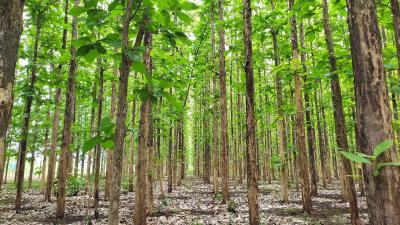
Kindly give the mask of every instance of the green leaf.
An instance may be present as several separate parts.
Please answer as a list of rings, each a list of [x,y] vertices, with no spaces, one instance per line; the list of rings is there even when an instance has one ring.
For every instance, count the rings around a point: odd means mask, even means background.
[[[79,6],[75,6],[77,7],[72,7],[74,8],[70,9],[69,14],[73,16],[77,16],[75,17],[79,16],[87,11],[85,7]]]
[[[85,153],[89,151],[94,148],[97,144],[101,143],[102,139],[100,136],[96,136],[86,141],[83,145],[83,150]]]
[[[95,45],[96,49],[99,54],[106,54],[107,52],[107,50],[102,46],[100,42],[99,42],[95,43]]]
[[[373,156],[376,157],[377,157],[386,151],[393,145],[393,141],[391,140],[387,140],[382,142],[374,148],[373,152]]]
[[[181,5],[180,5],[182,10],[194,10],[198,8],[198,7],[195,3],[186,1],[186,2],[181,3]]]
[[[102,148],[103,147],[105,149],[113,149],[114,147],[114,141],[110,139],[107,139],[107,140],[103,142],[100,144]]]
[[[112,121],[110,117],[104,117],[106,118],[102,118],[102,120],[100,122],[100,127],[99,127],[101,131],[102,131],[108,135],[111,135],[112,133],[113,128],[115,127],[115,123]]]
[[[362,163],[371,164],[371,162],[367,159],[359,155],[351,153],[352,152],[340,151],[341,154],[348,159],[355,162]]]
[[[89,44],[85,45],[84,45],[78,48],[76,53],[78,57],[79,56],[84,56],[88,54],[91,49],[92,49],[93,45]]]
[[[133,61],[132,67],[135,72],[140,73],[144,75],[146,75],[147,74],[146,69],[144,63],[139,61],[135,61],[134,63]]]
[[[390,162],[388,163],[380,163],[384,166],[400,166],[400,162]]]
[[[187,24],[190,24],[192,20],[188,15],[182,12],[178,12],[180,11],[176,12],[176,14],[180,20]]]

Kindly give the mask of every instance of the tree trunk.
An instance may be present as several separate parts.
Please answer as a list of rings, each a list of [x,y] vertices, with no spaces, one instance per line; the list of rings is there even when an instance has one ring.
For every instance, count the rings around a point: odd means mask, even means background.
[[[348,0],[347,2],[350,39],[352,56],[355,89],[358,135],[358,148],[365,154],[372,155],[373,150],[377,145],[383,141],[393,139],[392,120],[387,87],[385,79],[385,73],[382,60],[382,46],[379,31],[374,0]],[[373,165],[363,164],[363,171],[366,190],[369,219],[371,224],[378,225],[395,225],[400,224],[400,195],[397,193],[400,188],[400,168],[396,167],[386,166],[382,168],[377,176],[373,175]],[[397,161],[396,151],[394,146],[377,158],[377,163],[384,163]]]
[[[228,182],[229,174],[229,159],[228,155],[229,151],[228,135],[227,116],[226,86],[226,82],[225,59],[225,32],[222,26],[219,26],[219,68],[220,90],[221,116],[221,146],[222,178],[222,191],[223,199],[222,204],[227,203],[229,196]],[[223,4],[223,0],[218,0],[218,9],[219,21],[222,23],[224,20]]]
[[[101,149],[100,144],[97,144],[95,150],[95,169],[94,190],[94,214],[96,219],[100,218],[99,217],[98,204],[99,206],[99,189],[100,169],[100,165]],[[101,58],[97,58],[97,68],[99,75],[99,93],[97,101],[97,107],[98,105],[97,114],[97,123],[96,128],[97,136],[100,136],[100,125],[102,117],[103,92],[104,76],[104,71]]]
[[[337,72],[336,58],[334,50],[332,38],[332,34],[330,29],[329,14],[327,0],[323,0],[323,8],[324,28],[325,38],[327,46],[329,53],[329,59],[331,67],[331,83],[332,101],[334,109],[334,115],[336,136],[337,144],[338,148],[342,151],[348,151],[348,146],[346,132],[345,122],[345,118],[343,110],[342,101],[340,82]],[[352,175],[352,170],[351,165],[349,160],[341,156],[344,169],[345,175],[344,173],[345,185],[348,199],[350,206],[351,221],[353,225],[359,224],[359,217],[357,205],[357,200],[354,182]]]
[[[219,190],[218,163],[219,165],[218,142],[218,125],[217,116],[218,110],[217,87],[217,79],[216,74],[217,72],[215,58],[216,60],[215,39],[215,16],[214,12],[215,4],[214,0],[212,0],[211,3],[211,10],[210,8],[211,14],[211,33],[212,55],[212,69],[213,73],[212,82],[212,92],[214,96],[213,99],[213,155],[213,190],[214,194],[217,194]]]
[[[43,158],[41,170],[41,190],[40,188],[41,193],[45,193],[46,181],[46,171],[48,152],[49,142],[48,138],[49,134],[49,128],[50,127],[46,126],[45,131],[44,147],[43,154]],[[48,111],[47,115],[46,122],[49,122],[50,118],[50,111]]]
[[[151,135],[151,102],[149,98],[143,100],[140,109],[139,139],[138,150],[138,155],[136,168],[137,174],[135,200],[136,207],[135,208],[135,225],[147,225],[146,189],[146,163],[147,165],[146,157],[146,153],[148,153],[148,160],[152,160],[151,150],[150,150],[152,142],[150,135]],[[151,61],[150,57],[151,35],[150,31],[145,31],[144,44],[146,49],[143,56],[145,65],[146,65],[146,71],[151,78]],[[146,87],[150,94],[152,92],[151,88],[149,85]],[[152,162],[148,164],[152,167]],[[150,207],[149,210],[153,210]]]
[[[173,145],[172,141],[173,137],[173,128],[172,121],[171,119],[169,131],[168,148],[168,158],[167,167],[168,185],[168,193],[171,193],[172,191],[172,163],[172,151]]]
[[[255,144],[256,146],[256,129],[254,113],[254,79],[253,75],[252,48],[252,37],[251,14],[251,4],[250,0],[243,0],[243,7],[244,15],[243,13],[244,27],[244,50],[245,62],[246,84],[246,132],[247,136],[246,140],[247,152],[247,183],[248,193],[247,193],[249,208],[249,225],[258,225],[260,222],[259,214],[258,197],[258,181],[257,176],[256,153]]]
[[[129,167],[128,190],[129,192],[133,192],[134,190],[134,170],[133,172],[134,164],[134,160],[135,150],[134,152],[135,142],[134,135],[132,132],[131,136],[130,145],[131,150],[130,155],[130,163],[131,165]],[[135,128],[136,120],[135,122],[136,116],[136,100],[133,100],[132,111],[132,119],[131,117],[132,126],[133,130]]]
[[[126,125],[125,125],[127,110],[127,93],[128,79],[132,62],[128,55],[129,47],[129,26],[131,19],[134,0],[129,0],[127,3],[127,7],[125,11],[121,33],[122,39],[122,58],[119,70],[120,78],[119,76],[118,97],[118,104],[116,125],[115,132],[115,143],[112,167],[112,174],[110,190],[111,190],[109,198],[109,206],[108,225],[118,225],[120,197],[121,179],[123,155],[125,134],[126,134]],[[140,28],[137,35],[134,46],[135,49],[140,46],[143,38],[143,29]]]
[[[278,143],[279,155],[281,164],[280,167],[281,176],[282,198],[283,202],[288,202],[287,169],[286,159],[285,155],[285,151],[287,148],[285,122],[282,106],[283,106],[282,89],[282,80],[280,74],[276,73],[276,97],[278,112]],[[275,66],[280,66],[279,52],[277,36],[278,34],[276,28],[271,30],[273,41],[274,60]],[[275,8],[275,3],[271,0],[273,11]],[[269,180],[270,182],[270,175]]]
[[[317,193],[317,174],[315,160],[315,146],[314,139],[315,135],[314,130],[311,119],[311,112],[310,99],[309,94],[307,88],[304,93],[305,107],[306,112],[305,113],[306,118],[307,138],[308,143],[310,167],[311,181],[311,195],[316,197]],[[306,55],[305,51],[306,47],[304,41],[304,26],[302,21],[300,24],[300,42],[302,50],[301,53],[301,62],[303,67],[303,71],[306,75],[304,77],[304,81],[306,87],[308,84],[307,80],[307,76]]]
[[[76,63],[76,48],[71,44],[70,51],[70,55],[69,70],[66,97],[64,116],[64,124],[62,136],[62,140],[61,153],[59,162],[58,173],[58,186],[57,205],[56,216],[59,218],[64,218],[65,214],[65,193],[66,181],[68,174],[68,159],[69,149],[71,142],[72,135],[71,130],[72,125],[74,116],[75,83]],[[77,40],[77,18],[75,15],[72,20],[72,33],[71,40]],[[74,0],[74,7],[78,6],[80,0]]]
[[[296,116],[296,140],[297,148],[299,152],[300,170],[302,181],[302,192],[303,206],[303,210],[310,213],[312,208],[311,195],[309,183],[309,169],[307,156],[306,149],[305,137],[304,122],[304,114],[303,110],[301,89],[302,89],[301,81],[298,73],[299,67],[297,60],[299,60],[298,47],[297,28],[296,15],[294,14],[291,18],[291,35],[292,47],[293,65],[294,73],[295,89],[296,109],[297,107]],[[289,11],[293,11],[294,0],[289,0]]]
[[[26,156],[27,144],[29,133],[30,114],[33,101],[33,97],[35,90],[36,77],[37,63],[39,43],[42,21],[44,11],[39,11],[36,17],[36,32],[34,44],[33,56],[31,64],[31,72],[30,83],[27,91],[29,93],[25,100],[25,104],[23,120],[23,127],[21,133],[21,137],[19,144],[19,153],[18,162],[19,160],[17,171],[18,169],[17,184],[17,191],[15,204],[15,208],[17,211],[20,210],[22,198],[23,186]]]
[[[0,174],[3,175],[6,149],[6,140],[8,127],[11,116],[13,101],[13,86],[15,78],[15,72],[19,42],[23,26],[23,17],[22,19],[24,0],[7,0],[1,1],[0,8],[0,43],[2,43],[0,46],[0,69],[0,121],[2,121],[0,124]],[[0,177],[0,191],[2,186],[2,176]]]
[[[397,0],[390,0],[392,15],[393,13],[393,23],[395,40],[395,44],[397,51],[398,69],[398,74],[400,78],[400,10],[399,1]]]

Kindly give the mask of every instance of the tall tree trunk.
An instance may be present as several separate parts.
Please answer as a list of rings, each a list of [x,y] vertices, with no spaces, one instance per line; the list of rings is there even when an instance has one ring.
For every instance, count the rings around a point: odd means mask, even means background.
[[[221,116],[221,146],[222,182],[222,191],[223,199],[222,203],[227,203],[229,196],[228,182],[229,174],[229,159],[228,155],[229,151],[228,135],[227,116],[226,86],[225,56],[225,32],[223,27],[219,26],[219,68],[220,90]],[[219,21],[222,23],[224,20],[223,4],[223,0],[218,0],[218,9]]]
[[[129,47],[129,27],[131,19],[134,0],[128,0],[124,16],[121,34],[122,40],[122,58],[119,70],[118,103],[116,127],[115,132],[115,143],[112,167],[112,174],[110,190],[111,190],[109,198],[109,206],[108,225],[118,225],[120,197],[121,179],[123,155],[125,134],[126,134],[126,126],[125,124],[127,112],[127,93],[128,79],[132,62],[128,55]],[[134,45],[134,48],[138,48],[141,44],[144,32],[141,26],[138,32]]]
[[[23,26],[23,12],[24,0],[2,0],[0,6],[0,43],[2,43],[0,46],[0,65],[0,121],[2,121],[0,124],[0,191],[2,186],[2,176],[4,169],[6,146],[6,140],[8,127],[11,116],[13,101],[13,86],[15,78],[15,72],[19,42]]]
[[[100,169],[100,165],[101,149],[100,144],[97,144],[95,150],[95,169],[94,190],[94,214],[96,219],[100,218],[99,217],[98,205],[99,203],[99,189]],[[101,58],[97,58],[97,67],[99,74],[99,93],[97,101],[97,123],[96,128],[97,136],[100,136],[100,125],[102,117],[103,92],[104,75],[104,71]]]
[[[330,28],[328,5],[327,0],[323,0],[323,10],[324,28],[325,38],[327,46],[329,53],[329,59],[331,67],[331,83],[332,101],[334,109],[335,128],[336,134],[337,145],[341,151],[348,151],[348,146],[346,133],[345,120],[343,109],[341,92],[340,81],[337,72],[336,58],[333,45],[331,29]],[[357,200],[355,187],[354,182],[352,175],[352,170],[351,165],[349,160],[341,156],[344,170],[345,174],[344,173],[345,185],[348,199],[350,206],[351,221],[353,225],[359,224],[359,217],[357,205]]]
[[[387,87],[385,79],[385,73],[382,60],[382,47],[376,13],[375,4],[373,0],[348,0],[347,3],[349,28],[353,68],[355,89],[358,135],[358,148],[365,154],[372,155],[373,150],[377,145],[383,141],[393,139],[392,120]],[[373,175],[373,165],[363,164],[363,171],[367,197],[368,212],[370,223],[376,225],[380,224],[391,225],[400,224],[400,196],[397,191],[400,189],[400,168],[387,166],[383,167],[377,176]],[[377,163],[383,163],[397,161],[396,151],[394,146],[377,158]]]
[[[65,193],[66,181],[68,174],[68,159],[69,149],[71,142],[71,128],[74,116],[75,83],[76,63],[76,48],[71,44],[70,51],[70,55],[69,70],[66,97],[64,116],[64,124],[62,136],[62,140],[61,153],[59,161],[58,174],[58,186],[57,205],[56,216],[59,218],[64,218],[65,212]],[[73,41],[77,39],[77,18],[75,15],[72,20],[72,31],[71,40]],[[74,7],[78,6],[80,0],[74,0]]]
[[[19,160],[17,171],[18,169],[17,184],[17,191],[15,204],[15,208],[18,212],[21,206],[23,187],[24,176],[27,144],[29,133],[30,114],[33,101],[33,97],[35,90],[36,77],[37,63],[39,42],[43,15],[44,11],[39,11],[36,17],[36,32],[34,44],[33,56],[31,64],[31,74],[29,86],[27,90],[29,94],[25,100],[25,104],[23,120],[23,126],[20,139],[19,145],[18,162]]]
[[[294,13],[291,18],[291,37],[292,45],[293,67],[294,71],[295,91],[296,106],[297,110],[296,113],[296,140],[297,148],[299,152],[300,170],[302,181],[302,192],[303,206],[303,210],[310,213],[312,208],[311,195],[309,183],[309,169],[307,156],[306,149],[305,136],[303,110],[302,96],[301,92],[302,88],[301,81],[298,73],[299,67],[298,63],[299,57],[298,48],[297,27],[296,16]],[[289,10],[293,12],[294,0],[289,0]]]
[[[146,189],[146,153],[148,153],[148,160],[152,160],[151,150],[150,150],[152,142],[150,135],[151,135],[151,103],[150,99],[146,99],[142,101],[140,109],[139,139],[138,148],[138,153],[136,169],[137,173],[136,187],[135,198],[135,225],[147,225]],[[143,56],[145,65],[146,65],[146,71],[151,78],[151,58],[150,60],[151,33],[146,30],[144,38],[144,44],[146,48],[145,52]],[[147,88],[150,94],[152,92],[151,88],[148,84]],[[152,167],[152,162],[148,164]]]
[[[254,79],[253,75],[252,48],[252,37],[251,14],[251,4],[250,0],[244,0],[243,5],[244,35],[244,50],[245,62],[246,84],[246,130],[247,136],[246,140],[247,154],[247,183],[248,193],[247,193],[249,208],[249,225],[258,225],[260,222],[259,214],[258,197],[258,180],[257,176],[256,153],[255,144],[256,146],[256,129],[254,113]]]
[[[48,168],[47,180],[46,185],[45,200],[49,202],[51,201],[51,192],[54,178],[55,174],[56,157],[56,150],[58,137],[58,133],[60,112],[61,92],[61,88],[57,88],[56,91],[54,101],[54,111],[52,128],[52,132],[50,148],[50,154]],[[65,0],[64,11],[64,22],[63,20],[64,26],[68,24],[69,0]],[[66,26],[63,30],[62,41],[62,49],[66,49],[67,45],[67,29]],[[63,64],[60,63],[57,68],[57,77],[62,71]]]
[[[287,166],[286,162],[285,151],[287,147],[286,134],[285,125],[285,121],[282,106],[283,106],[282,89],[282,80],[280,74],[276,73],[276,98],[278,110],[278,143],[279,155],[281,164],[280,168],[281,176],[282,198],[283,202],[288,202],[288,195]],[[271,30],[273,40],[274,62],[275,66],[279,66],[280,62],[279,55],[279,51],[277,35],[278,35],[277,31],[275,28]],[[271,0],[272,7],[273,11],[275,8],[275,3]],[[269,124],[266,125],[269,126]],[[270,177],[269,180],[270,182]]]
[[[212,55],[212,69],[213,73],[212,82],[212,92],[214,96],[213,99],[213,190],[214,194],[217,194],[219,190],[219,186],[218,167],[219,163],[218,144],[218,130],[217,117],[218,109],[217,88],[217,79],[216,74],[217,72],[215,58],[216,60],[215,39],[215,4],[214,0],[212,0],[211,3],[211,10],[210,8],[211,14],[211,33]]]
[[[311,180],[311,195],[316,197],[317,193],[317,174],[315,160],[315,145],[314,140],[315,142],[314,136],[315,138],[314,130],[311,119],[311,112],[310,99],[309,94],[307,88],[306,89],[304,93],[305,107],[306,112],[305,113],[306,118],[307,136],[308,145],[309,153],[310,168]],[[304,26],[302,21],[300,24],[300,41],[301,47],[303,50],[301,52],[301,61],[303,68],[304,73],[307,73],[306,59],[306,55],[305,50],[306,47],[304,41]],[[306,74],[304,78],[305,87],[306,86],[308,85],[307,78],[307,74]]]
[[[173,136],[173,126],[172,121],[171,119],[169,130],[168,147],[168,160],[167,164],[168,188],[168,193],[171,193],[173,188],[172,181],[172,160],[173,142],[172,144]]]

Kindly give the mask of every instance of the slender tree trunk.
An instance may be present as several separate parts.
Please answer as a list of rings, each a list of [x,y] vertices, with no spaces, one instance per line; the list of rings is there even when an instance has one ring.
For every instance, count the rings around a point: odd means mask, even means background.
[[[228,155],[229,151],[228,135],[227,116],[226,86],[226,82],[225,59],[225,32],[221,25],[218,29],[219,29],[219,68],[220,90],[221,116],[221,151],[222,173],[222,191],[223,199],[222,203],[227,203],[229,196],[228,182],[229,174],[229,159]],[[218,0],[218,9],[219,21],[222,22],[224,21],[223,0]]]
[[[70,56],[69,69],[65,108],[64,115],[64,124],[62,136],[62,140],[61,153],[59,162],[58,173],[58,186],[57,205],[56,216],[59,218],[64,218],[65,212],[65,193],[66,181],[68,174],[68,159],[69,149],[71,142],[71,128],[74,116],[74,102],[75,86],[76,60],[76,48],[71,44],[70,51]],[[75,15],[72,20],[72,35],[71,40],[77,40],[77,18]],[[79,4],[79,0],[74,0],[74,7],[77,7]]]
[[[286,136],[285,123],[283,111],[282,106],[283,106],[282,89],[282,80],[280,74],[276,73],[276,95],[278,111],[278,143],[279,155],[281,164],[280,167],[281,176],[282,198],[283,202],[288,202],[287,170],[287,166],[286,162],[285,151],[287,147]],[[272,29],[271,31],[273,39],[273,43],[274,59],[275,66],[279,66],[280,62],[279,55],[279,50],[277,36],[278,34],[276,29]],[[273,11],[275,8],[275,3],[271,0]]]
[[[306,150],[305,136],[303,111],[302,98],[301,89],[302,91],[302,86],[300,78],[298,73],[299,67],[298,62],[299,58],[298,47],[297,28],[296,15],[294,14],[291,18],[291,32],[292,50],[294,73],[295,89],[296,109],[297,107],[296,118],[296,140],[297,148],[299,152],[300,170],[302,181],[302,192],[303,206],[303,210],[310,213],[312,208],[311,195],[309,183],[309,179],[308,162]],[[289,10],[293,11],[294,0],[289,0]]]
[[[324,28],[325,38],[327,46],[329,53],[329,57],[331,68],[331,83],[332,101],[334,109],[335,128],[336,134],[337,145],[341,151],[348,151],[348,146],[346,132],[345,122],[345,118],[343,110],[342,101],[341,90],[339,78],[337,71],[336,59],[333,45],[331,29],[330,30],[329,14],[327,0],[323,0],[323,10]],[[349,160],[341,157],[344,170],[345,188],[346,186],[347,195],[350,206],[351,221],[353,225],[359,224],[359,217],[357,205],[357,200],[354,182],[352,175],[352,170],[351,165]]]
[[[46,181],[47,167],[46,169],[47,163],[47,159],[49,151],[48,146],[49,148],[49,137],[48,139],[49,133],[49,128],[50,127],[46,126],[45,133],[44,147],[43,154],[42,168],[41,177],[41,193],[45,193],[46,185]],[[50,120],[50,111],[49,112],[48,110],[46,122]],[[0,172],[0,176],[2,175]]]
[[[311,181],[311,195],[316,197],[317,193],[317,174],[315,160],[315,147],[314,140],[315,142],[314,136],[315,138],[314,130],[311,119],[311,110],[309,92],[308,94],[307,88],[304,93],[305,107],[306,112],[305,113],[306,118],[307,136],[309,154]],[[301,48],[304,49],[306,48],[304,41],[304,26],[302,21],[300,24],[300,40]],[[301,53],[301,61],[303,68],[304,73],[307,73],[306,59],[306,54],[304,50],[302,50]],[[304,82],[306,86],[308,85],[307,78],[307,74],[304,78]]]
[[[22,198],[23,186],[25,167],[27,144],[29,133],[30,114],[33,101],[33,97],[35,90],[36,77],[37,63],[39,43],[42,21],[44,11],[39,11],[36,17],[36,32],[34,44],[33,56],[31,64],[31,74],[29,86],[27,90],[29,94],[25,100],[25,104],[23,120],[23,127],[21,133],[21,137],[19,144],[19,153],[18,162],[19,160],[17,171],[18,169],[17,184],[17,191],[15,204],[15,208],[17,211],[20,210]]]
[[[397,0],[390,0],[391,9],[393,16],[393,23],[395,40],[395,44],[397,51],[398,69],[398,74],[400,78],[400,10],[399,1]]]
[[[252,37],[251,14],[251,4],[250,0],[244,0],[243,5],[244,35],[244,50],[245,62],[246,84],[246,128],[247,134],[246,138],[247,154],[247,183],[248,193],[247,193],[249,208],[249,225],[258,225],[260,222],[259,214],[258,197],[258,181],[257,176],[256,153],[255,144],[256,146],[256,129],[254,113],[254,79],[253,75],[252,48]]]
[[[172,171],[172,160],[173,142],[172,144],[173,136],[173,128],[172,121],[171,119],[169,131],[168,146],[168,158],[167,167],[168,185],[168,193],[171,193],[172,191]]]
[[[99,189],[100,169],[100,165],[101,149],[100,144],[97,144],[95,150],[95,169],[94,190],[94,214],[96,219],[100,218],[99,217],[98,204],[99,206]],[[100,136],[100,125],[102,117],[103,92],[104,75],[104,71],[101,58],[97,58],[97,67],[99,74],[99,93],[97,101],[97,123],[96,128],[97,136]]]
[[[150,99],[146,99],[142,101],[140,109],[139,139],[138,150],[138,155],[136,168],[137,174],[135,200],[136,207],[135,208],[135,225],[143,225],[147,224],[146,189],[146,165],[152,166],[152,163],[147,164],[146,159],[146,153],[148,153],[147,159],[152,161],[152,150],[150,150],[152,143],[151,130],[151,103]],[[146,71],[151,78],[151,58],[150,60],[151,33],[146,30],[144,38],[144,44],[146,48],[145,52],[143,56],[145,65],[146,65]],[[148,91],[151,93],[151,87],[147,86]],[[150,214],[153,209],[149,208],[149,212]],[[147,205],[148,206],[152,206],[152,203]]]
[[[382,46],[379,31],[374,0],[348,0],[347,4],[350,39],[352,56],[355,90],[358,137],[358,148],[365,154],[372,155],[373,149],[381,142],[389,139],[393,139],[392,120],[387,87],[385,79],[385,73],[382,60]],[[396,167],[386,166],[382,168],[377,176],[373,175],[373,165],[363,164],[363,171],[366,190],[369,219],[371,224],[378,225],[395,225],[400,224],[400,195],[397,193],[400,188],[400,168]],[[377,163],[383,163],[397,161],[396,150],[394,146],[377,158]]]
[[[134,164],[134,157],[135,153],[134,149],[135,145],[134,135],[132,133],[130,142],[131,146],[130,159],[129,174],[129,181],[128,190],[129,192],[133,192],[134,188],[134,170],[133,172]],[[135,118],[136,120],[136,100],[133,101],[132,110],[132,116],[131,120],[132,124],[132,127],[135,128],[136,123]]]
[[[126,134],[126,126],[125,124],[127,112],[127,93],[128,79],[132,62],[128,55],[129,45],[129,27],[131,19],[134,0],[129,0],[126,7],[123,22],[121,35],[122,37],[122,58],[119,70],[120,73],[118,91],[118,102],[117,117],[115,133],[115,143],[112,167],[112,174],[110,190],[111,190],[109,198],[109,206],[108,225],[118,225],[120,197],[121,179],[123,155],[125,134]],[[139,30],[135,41],[134,48],[140,47],[144,33],[142,27]]]
[[[0,5],[0,43],[2,43],[0,46],[0,65],[0,121],[2,121],[0,124],[0,191],[2,186],[2,176],[4,169],[6,146],[6,140],[8,127],[11,116],[13,101],[13,86],[15,78],[15,73],[19,43],[19,42],[23,27],[23,12],[24,0],[3,0]]]
[[[218,124],[217,117],[218,109],[217,88],[217,79],[216,74],[217,72],[215,58],[216,60],[215,39],[215,14],[214,12],[215,8],[215,4],[214,0],[212,0],[211,3],[211,10],[210,8],[211,14],[211,33],[212,55],[212,69],[213,73],[212,82],[212,92],[214,96],[213,101],[213,157],[213,190],[214,194],[217,194],[219,190],[219,186],[218,167],[219,163],[218,144]]]

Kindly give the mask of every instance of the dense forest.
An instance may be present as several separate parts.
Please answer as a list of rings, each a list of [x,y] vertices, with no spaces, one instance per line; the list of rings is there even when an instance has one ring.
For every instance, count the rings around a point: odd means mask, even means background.
[[[192,224],[305,224],[400,225],[400,121],[399,116],[400,84],[400,7],[397,0],[0,0],[0,224],[136,224]]]

